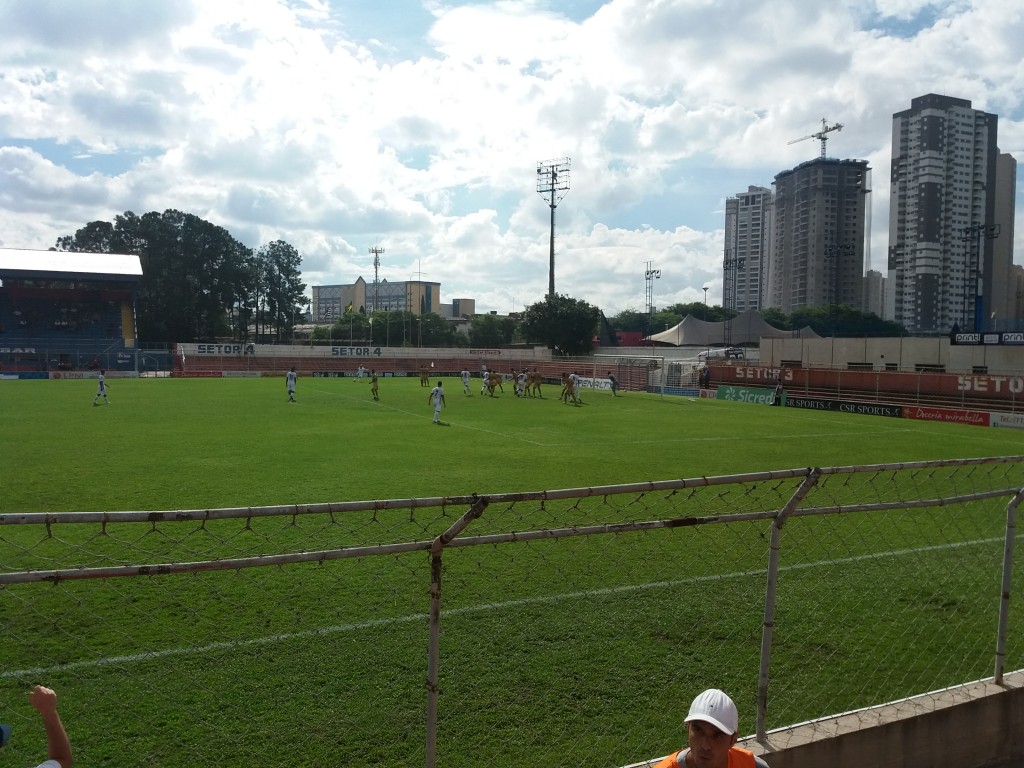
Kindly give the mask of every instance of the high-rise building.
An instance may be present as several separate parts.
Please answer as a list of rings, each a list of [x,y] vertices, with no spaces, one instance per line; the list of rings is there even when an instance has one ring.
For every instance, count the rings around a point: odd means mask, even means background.
[[[748,309],[761,310],[765,272],[772,231],[772,191],[766,187],[749,186],[746,193],[740,193],[726,200],[725,221],[725,245],[723,267],[723,307],[740,313]]]
[[[1001,161],[997,146],[998,116],[971,108],[971,101],[930,93],[911,100],[911,108],[893,115],[891,182],[886,315],[914,333],[949,333],[955,326],[964,332],[989,330],[993,312],[1009,311],[1005,287],[1012,258],[1012,219],[1014,189],[1015,161],[1007,156]]]
[[[992,279],[992,300],[987,308],[989,320],[985,330],[1020,330],[1019,322],[1024,316],[1016,312],[1016,285],[1012,276],[1015,232],[1014,225],[1017,160],[1007,153],[1000,153],[997,158],[996,171],[994,221],[998,229],[998,236],[993,240]]]
[[[789,313],[804,307],[848,305],[860,310],[863,306],[866,220],[870,187],[870,169],[866,161],[817,158],[775,176],[774,221],[767,271],[767,289],[764,295],[764,305]]]
[[[869,269],[864,279],[865,286],[864,291],[864,300],[863,309],[865,312],[874,314],[879,317],[883,316],[885,285],[886,279],[880,271]]]

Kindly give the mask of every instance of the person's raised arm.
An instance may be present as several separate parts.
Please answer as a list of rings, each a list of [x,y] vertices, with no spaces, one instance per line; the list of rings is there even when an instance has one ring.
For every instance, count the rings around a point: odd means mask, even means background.
[[[37,684],[29,694],[29,700],[32,705],[40,714],[42,718],[47,737],[47,748],[48,758],[59,762],[62,768],[71,768],[73,760],[71,745],[58,713],[56,704],[57,696],[53,690]]]

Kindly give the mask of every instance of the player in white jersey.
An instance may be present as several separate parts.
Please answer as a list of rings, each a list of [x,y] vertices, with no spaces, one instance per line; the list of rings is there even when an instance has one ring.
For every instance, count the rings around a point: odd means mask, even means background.
[[[438,381],[437,386],[432,389],[428,398],[428,402],[433,402],[434,410],[433,423],[440,424],[440,413],[441,409],[445,404],[445,397],[442,382]]]
[[[93,405],[98,405],[99,398],[102,397],[105,403],[109,404],[105,379],[105,371],[101,369],[98,378],[98,385],[97,392],[94,398]]]
[[[294,397],[297,379],[297,374],[293,365],[286,375],[286,386],[288,394],[288,402],[296,402]]]

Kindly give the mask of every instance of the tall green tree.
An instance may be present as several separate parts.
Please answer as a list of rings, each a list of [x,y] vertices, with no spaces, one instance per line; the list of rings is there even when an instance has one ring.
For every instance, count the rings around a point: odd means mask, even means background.
[[[647,332],[648,313],[633,309],[626,309],[613,316],[608,319],[610,325],[615,331],[624,332]]]
[[[473,347],[492,348],[497,348],[506,346],[512,343],[517,322],[511,318],[488,314],[481,314],[472,318],[469,333],[469,342]]]
[[[306,286],[300,279],[301,257],[293,246],[281,240],[276,240],[261,247],[254,255],[256,263],[255,273],[258,279],[257,328],[262,320],[264,332],[271,332],[278,339],[290,337],[297,317],[304,305],[304,293]]]
[[[542,343],[567,355],[582,355],[589,354],[593,348],[593,341],[600,315],[600,310],[587,302],[559,294],[549,295],[541,301],[527,307],[523,315],[521,330],[527,341]]]

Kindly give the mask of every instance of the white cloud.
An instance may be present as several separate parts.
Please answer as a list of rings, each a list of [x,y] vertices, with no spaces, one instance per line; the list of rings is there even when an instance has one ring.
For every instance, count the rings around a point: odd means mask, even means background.
[[[120,0],[99,0],[81,7],[55,0],[0,3],[5,45],[0,54],[0,217],[8,246],[44,247],[93,219],[109,220],[124,210],[184,209],[225,227],[249,246],[284,238],[302,253],[307,284],[372,279],[368,246],[386,247],[381,276],[400,281],[418,273],[442,283],[442,297],[477,298],[480,310],[503,310],[539,299],[547,291],[549,208],[536,192],[535,161],[570,155],[573,186],[556,211],[556,288],[614,312],[644,304],[643,264],[653,260],[664,274],[654,287],[658,306],[684,301],[721,299],[722,200],[751,184],[769,186],[775,174],[817,154],[817,142],[787,143],[818,128],[822,117],[845,126],[829,140],[830,155],[869,159],[874,169],[874,266],[884,265],[891,117],[915,96],[934,91],[959,96],[1000,115],[1000,144],[1024,161],[1024,10],[1012,1],[853,0],[825,5],[792,0],[761,6],[741,0],[609,0],[588,18],[568,19],[557,3],[525,0],[429,3],[396,21],[411,0],[380,7],[380,12],[328,0],[229,0],[143,4]],[[60,153],[72,147],[86,165]]]

